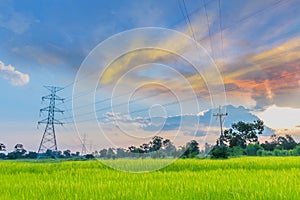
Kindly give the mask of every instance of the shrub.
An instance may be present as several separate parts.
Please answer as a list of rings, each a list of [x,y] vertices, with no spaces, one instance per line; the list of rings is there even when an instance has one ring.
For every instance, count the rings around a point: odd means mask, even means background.
[[[230,157],[231,156],[241,156],[245,154],[244,149],[239,146],[234,146],[236,147],[229,148]]]
[[[296,146],[293,150],[293,155],[296,156],[300,156],[300,145]]]
[[[259,144],[255,143],[256,144],[248,144],[245,150],[246,154],[249,156],[256,156],[258,151],[260,150],[264,150],[263,149]]]
[[[212,159],[213,158],[215,159],[222,158],[226,158],[224,159],[228,158],[229,154],[229,150],[228,147],[224,146],[222,147],[216,146],[211,150],[210,154]]]

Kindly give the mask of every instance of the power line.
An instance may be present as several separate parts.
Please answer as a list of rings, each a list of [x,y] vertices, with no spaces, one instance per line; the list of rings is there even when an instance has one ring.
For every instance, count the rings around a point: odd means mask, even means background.
[[[274,77],[278,79],[281,78],[293,75],[294,74],[298,74],[300,71],[295,71],[297,72],[293,72],[281,75],[282,76]],[[237,90],[237,89],[241,89],[241,88],[237,86],[231,89],[225,89],[225,92],[229,92]],[[173,105],[176,103],[181,103],[177,101],[172,101],[174,102],[165,103],[167,104],[162,104],[162,106],[166,106]],[[142,109],[130,112],[133,113],[137,113],[149,110],[149,108],[145,108],[147,109]],[[94,120],[94,117],[93,119],[89,119],[81,121],[75,122],[77,123],[79,123],[86,122]],[[262,83],[258,83],[250,85],[252,86],[253,89],[256,86],[264,84],[263,81]],[[182,100],[181,102],[186,102],[194,99],[194,97],[193,97]],[[206,93],[206,96],[203,94],[201,95],[199,94],[195,96],[198,97],[206,97],[208,95]],[[96,118],[99,120],[102,119],[106,119],[106,117],[105,117]],[[90,113],[85,113],[85,115],[95,113],[93,112],[88,112]],[[74,123],[74,121],[70,121],[72,122],[66,122],[66,124],[73,123]],[[111,108],[112,107],[107,107],[107,109]],[[128,113],[120,113],[123,114],[123,115]],[[84,115],[80,115],[78,117],[82,116]],[[72,118],[71,116],[70,118]]]
[[[207,23],[209,38],[210,42],[211,52],[214,58],[214,54],[212,44],[211,32],[210,29],[209,20],[206,7],[205,0],[203,0],[204,2],[204,6],[205,14]]]
[[[222,57],[223,59],[222,64],[224,61],[224,46],[223,37],[222,24],[222,20],[221,9],[221,5],[220,0],[218,0],[219,10],[219,25],[221,40],[221,44],[222,50],[221,48],[222,53]]]
[[[193,28],[191,22],[188,11],[187,12],[187,8],[184,0],[182,0],[183,4],[183,9],[180,2],[179,1],[179,0],[178,1],[181,12],[189,28],[192,39],[193,38],[196,42],[196,38],[195,37]],[[185,11],[185,13],[183,12]],[[183,10],[184,8],[184,11]]]
[[[269,8],[275,6],[280,4],[278,3],[284,2],[284,0],[280,0],[271,5],[252,14],[253,15],[250,15],[240,20],[239,22],[241,22],[245,20],[250,18],[252,16],[257,15],[255,14],[263,12]],[[228,26],[224,28],[222,28],[222,27],[221,25],[221,29],[220,31],[224,30],[234,25],[238,24],[239,23],[235,23],[235,24]],[[112,98],[109,98],[105,99],[99,101],[102,102],[110,100]],[[206,4],[208,3],[204,4],[204,6],[208,5]],[[81,95],[79,96],[83,96],[85,95]],[[210,33],[209,36],[211,37]],[[123,95],[118,96],[120,97]],[[72,100],[71,98],[70,100]],[[96,101],[95,103],[97,103]],[[82,107],[84,107],[83,105]]]
[[[281,3],[289,1],[290,0],[280,0],[266,7],[251,14],[232,24],[225,27],[221,27],[221,30],[214,33],[215,34],[228,29],[245,21],[252,17],[256,16],[256,15],[264,12],[271,8],[272,8],[281,4]],[[188,14],[191,15],[197,13],[200,9],[200,8],[204,7],[206,10],[206,7],[207,5],[216,0],[210,0],[210,1],[205,3],[197,9]],[[202,41],[206,40],[209,37],[211,41],[211,33],[209,33],[208,36],[203,37],[202,39],[198,40],[199,42]],[[82,80],[78,80],[71,83],[64,87],[69,87],[75,83],[80,81]],[[175,26],[175,25],[180,23],[182,20],[186,20],[184,16],[184,19],[181,20],[171,25],[171,27]],[[70,96],[65,99],[67,99],[66,102],[72,101],[72,96]],[[95,74],[93,73],[90,74],[86,76],[89,76]],[[81,95],[77,96],[80,97],[85,95]],[[88,94],[94,91],[94,90],[90,92],[86,94]],[[76,98],[75,96],[73,99]],[[223,36],[222,37],[223,39]]]

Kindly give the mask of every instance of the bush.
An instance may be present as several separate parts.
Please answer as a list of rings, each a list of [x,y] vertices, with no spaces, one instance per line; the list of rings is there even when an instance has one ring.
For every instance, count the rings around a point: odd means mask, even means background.
[[[212,150],[210,152],[211,158],[217,159],[220,158],[226,158],[224,159],[228,158],[229,154],[229,150],[228,147],[224,146],[223,147],[215,146],[214,146]]]
[[[296,146],[293,150],[293,155],[296,156],[300,156],[300,145]]]
[[[256,156],[258,151],[260,150],[264,150],[263,149],[259,144],[255,143],[256,144],[248,144],[245,150],[246,154],[246,155],[251,156]]]
[[[231,156],[241,156],[245,154],[244,149],[239,146],[234,146],[236,147],[229,148],[230,157]]]

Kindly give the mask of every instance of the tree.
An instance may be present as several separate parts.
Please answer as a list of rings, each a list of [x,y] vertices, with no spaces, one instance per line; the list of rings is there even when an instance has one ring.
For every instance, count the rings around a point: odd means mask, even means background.
[[[20,153],[22,155],[24,155],[26,153],[26,149],[25,151],[23,144],[16,144],[14,148],[14,151]]]
[[[150,142],[150,152],[157,151],[162,147],[163,139],[163,138],[159,136],[155,136],[151,139],[153,140]]]
[[[265,149],[263,150],[270,151],[274,151],[276,149],[292,150],[293,149],[297,146],[297,142],[295,141],[291,135],[281,136],[272,135],[271,138],[272,141],[271,142],[265,141],[266,142],[260,145]]]
[[[2,143],[0,143],[0,151],[6,151],[6,146]]]
[[[240,121],[236,123],[232,124],[232,128],[229,129],[224,131],[224,135],[225,141],[229,143],[229,147],[239,146],[243,148],[245,148],[248,142],[249,143],[258,142],[258,135],[262,134],[262,133],[264,129],[264,125],[263,121],[259,120],[257,120],[252,123],[247,123]]]
[[[126,157],[126,151],[122,148],[117,148],[116,153],[118,158],[122,158]]]
[[[150,145],[146,143],[145,143],[140,146],[141,150],[142,148],[144,152],[147,153],[150,151]]]
[[[184,152],[182,156],[182,157],[187,158],[192,158],[196,157],[199,153],[199,145],[198,147],[199,143],[197,141],[193,140],[189,142],[186,145],[185,151]]]
[[[37,153],[35,152],[29,151],[28,154],[25,155],[26,158],[31,159],[36,159],[37,157]]]
[[[108,159],[115,158],[115,154],[112,148],[109,148],[107,152],[107,155],[106,156]]]
[[[277,144],[278,143],[265,141],[265,143],[262,143],[261,146],[264,150],[268,151],[272,151],[276,148]]]
[[[67,149],[68,150],[63,151],[63,155],[67,158],[70,158],[71,156],[71,150]]]
[[[14,152],[12,153],[15,153],[15,158],[19,158],[23,157],[23,155],[27,152],[24,148],[23,144],[16,144],[14,148]]]
[[[227,159],[229,155],[229,150],[227,146],[214,146],[210,153],[211,157],[211,158],[215,159],[224,158],[222,159]]]
[[[103,149],[99,151],[100,157],[101,158],[106,158],[107,154],[107,149]]]
[[[258,151],[264,149],[257,143],[253,144],[248,144],[245,150],[246,154],[249,156],[256,156]]]
[[[281,147],[281,149],[289,150],[294,149],[297,145],[297,144],[291,135],[286,135],[285,137],[283,136],[279,136],[277,139],[279,147]]]
[[[167,156],[174,156],[175,150],[176,152],[176,147],[172,144],[171,140],[167,139],[166,138],[163,142],[163,147],[164,151]]]

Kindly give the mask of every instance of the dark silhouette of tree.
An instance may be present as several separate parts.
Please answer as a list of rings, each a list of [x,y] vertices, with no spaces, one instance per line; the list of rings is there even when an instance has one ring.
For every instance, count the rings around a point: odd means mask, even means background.
[[[274,151],[276,149],[280,149],[289,150],[294,149],[297,145],[297,143],[291,135],[281,136],[272,135],[271,138],[272,141],[270,142],[266,141],[260,145],[262,146],[264,150],[269,151]]]
[[[99,151],[100,157],[101,158],[106,158],[107,156],[107,149],[103,149]]]
[[[166,155],[167,156],[171,156],[175,157],[176,153],[176,148],[171,141],[172,140],[166,139],[163,141],[163,146],[164,152]]]
[[[63,155],[67,158],[70,158],[71,156],[71,150],[67,149],[68,150],[63,151]]]
[[[151,143],[150,141],[150,152],[157,151],[160,149],[161,149],[163,142],[163,138],[159,136],[154,136],[152,139]]]
[[[277,140],[278,142],[279,148],[282,149],[289,150],[294,149],[297,145],[296,141],[295,141],[291,135],[286,135],[285,137],[283,136],[279,136]]]
[[[143,151],[145,153],[149,153],[150,151],[150,144],[146,143],[142,144],[140,147]]]
[[[115,158],[115,154],[113,149],[111,148],[110,147],[107,151],[107,155],[106,156],[108,159]]]
[[[25,158],[32,159],[36,159],[37,157],[37,153],[35,152],[29,151],[25,156]]]
[[[26,149],[25,151],[23,144],[16,144],[14,148],[14,151],[22,155],[24,155],[26,153]]]
[[[117,148],[116,152],[116,156],[119,158],[125,158],[127,156],[127,152],[122,148]]]
[[[240,121],[236,123],[232,124],[232,128],[229,129],[224,131],[224,135],[225,141],[229,143],[229,147],[239,146],[243,148],[245,148],[248,142],[249,143],[253,143],[258,141],[258,135],[262,134],[262,133],[264,129],[264,125],[263,121],[259,120],[257,120],[252,123],[247,123]]]
[[[246,155],[251,156],[256,156],[258,151],[264,149],[257,143],[253,144],[248,144],[245,150],[246,154]]]
[[[185,158],[192,158],[196,157],[199,153],[199,145],[198,147],[199,143],[197,141],[193,140],[187,143],[184,151],[182,157]]]
[[[0,151],[6,151],[6,146],[2,143],[0,143]]]
[[[210,152],[211,158],[216,159],[222,158],[224,159],[228,158],[229,154],[229,151],[227,146],[214,146],[212,150]]]

